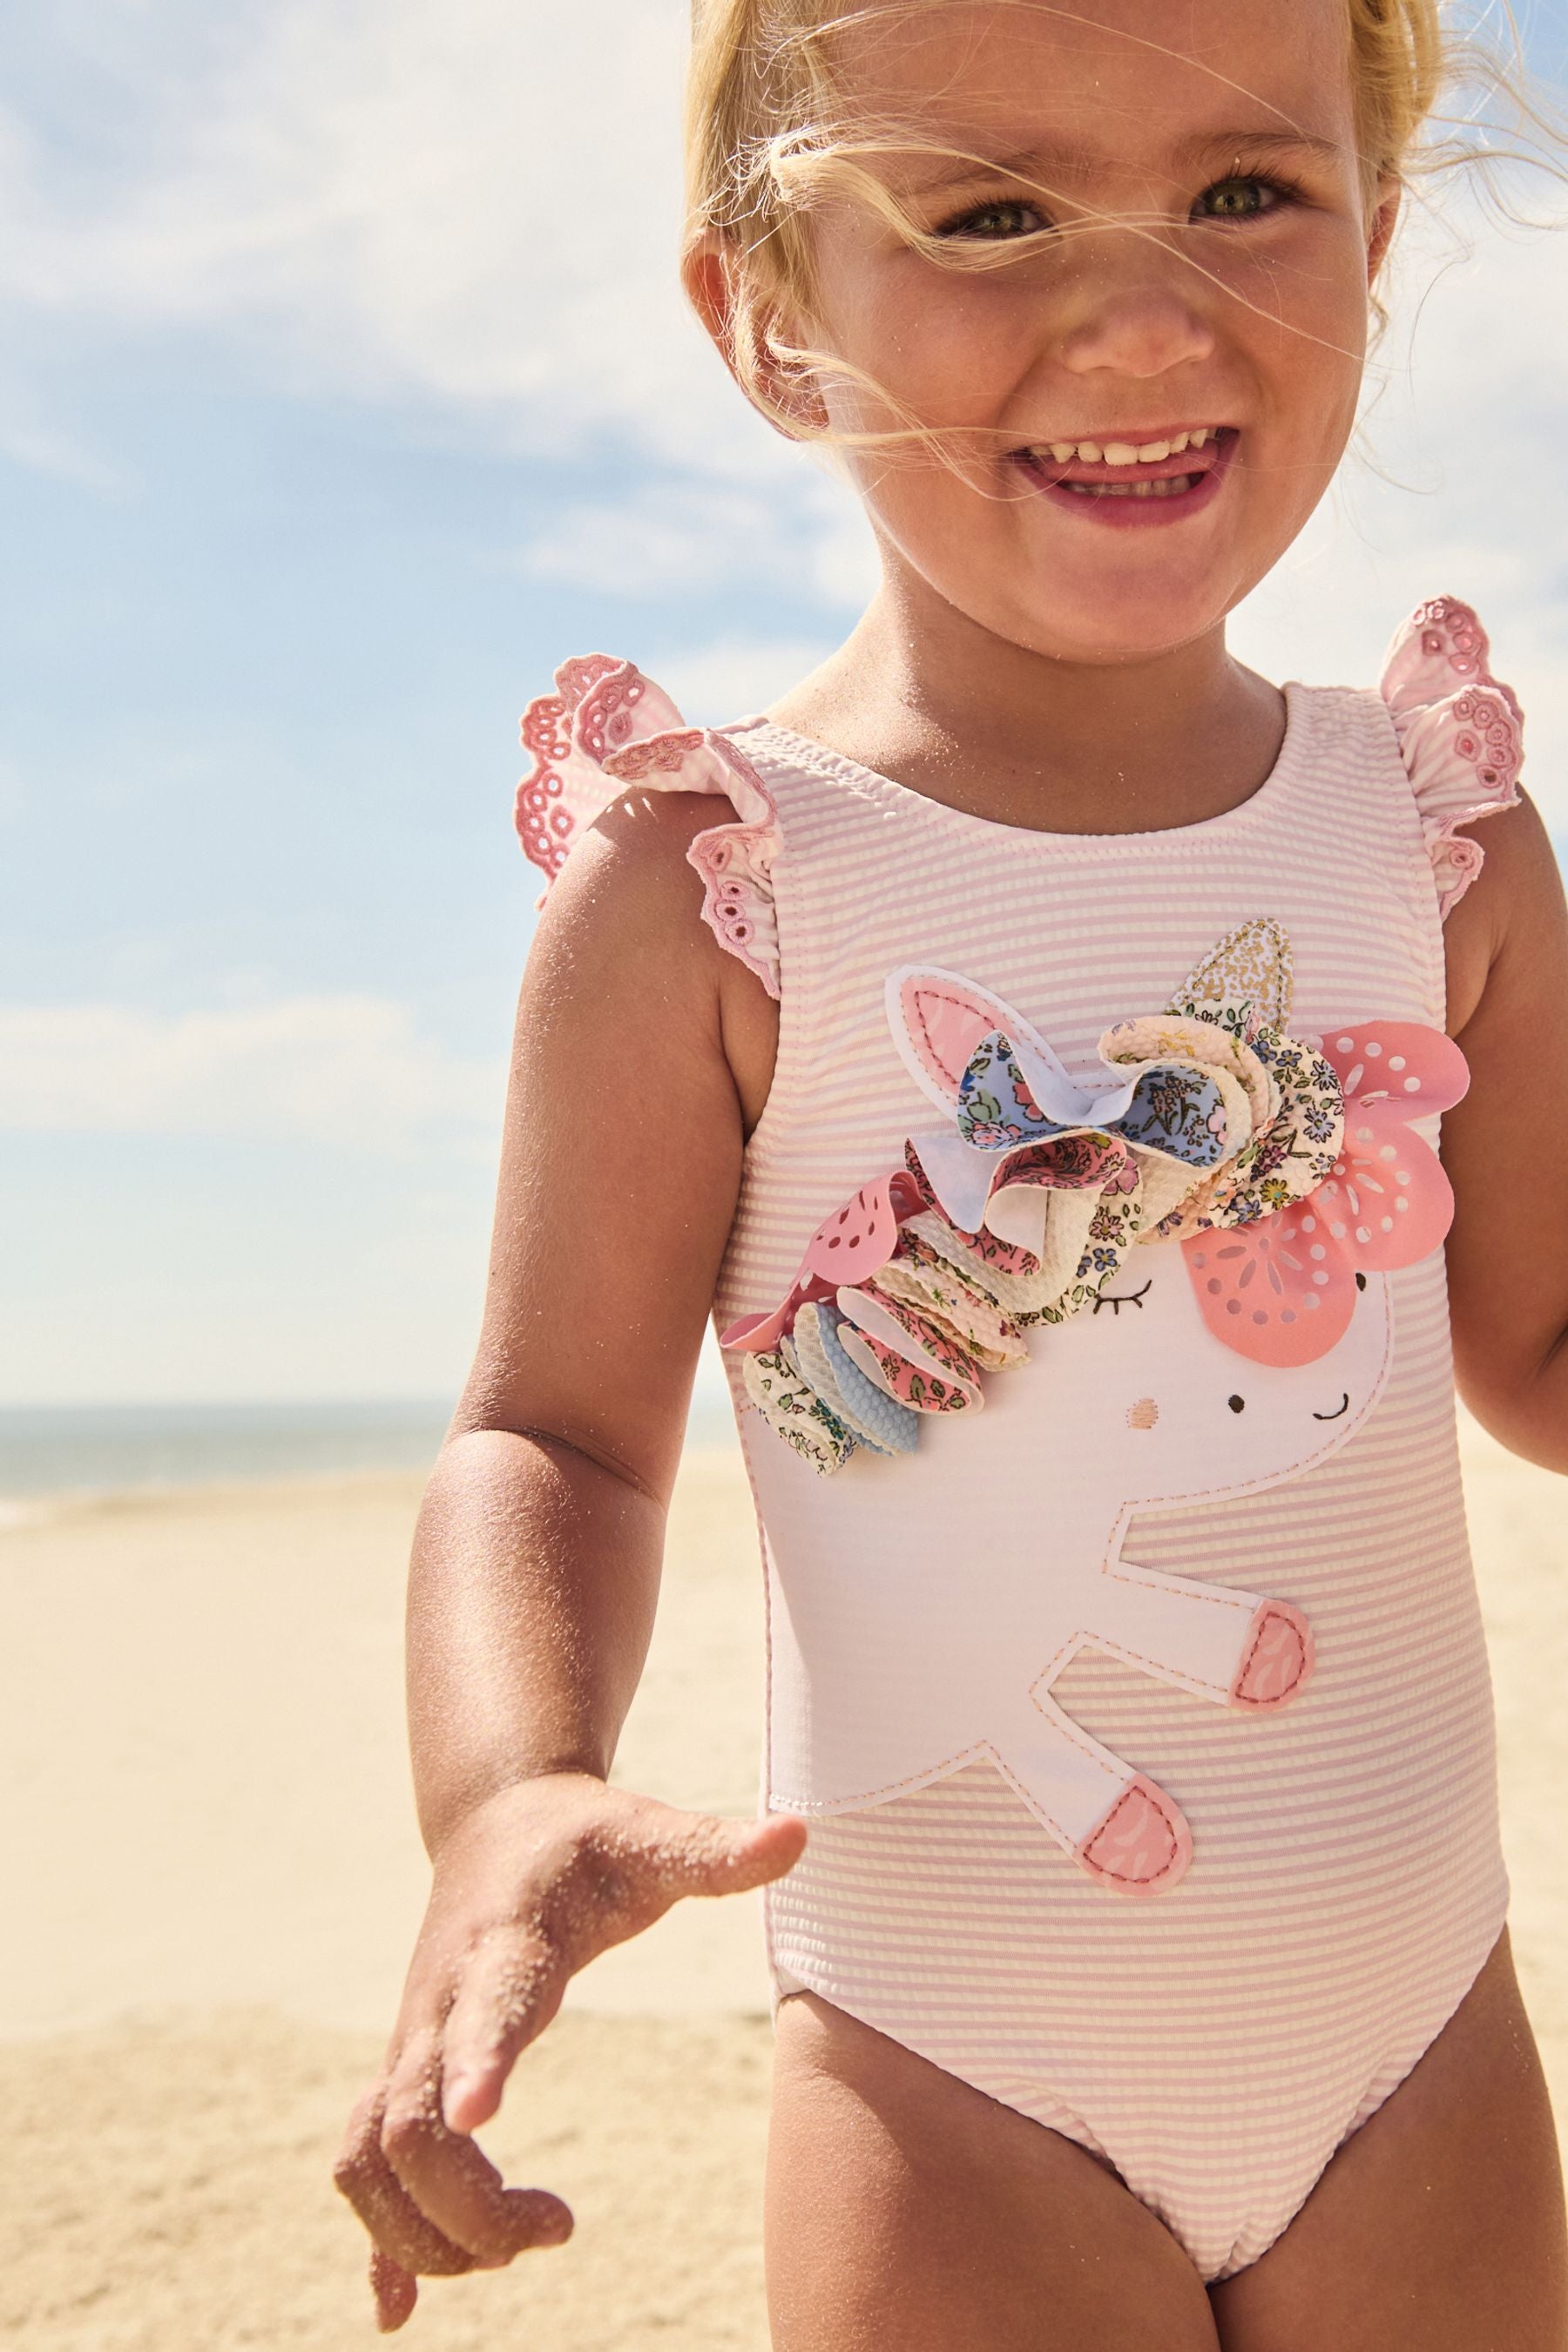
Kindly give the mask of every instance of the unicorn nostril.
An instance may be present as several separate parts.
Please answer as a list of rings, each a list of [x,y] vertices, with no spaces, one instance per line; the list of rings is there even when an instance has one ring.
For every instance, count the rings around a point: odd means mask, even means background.
[[[1127,1424],[1133,1429],[1152,1430],[1159,1419],[1159,1406],[1152,1398],[1145,1397],[1138,1400],[1128,1409]]]

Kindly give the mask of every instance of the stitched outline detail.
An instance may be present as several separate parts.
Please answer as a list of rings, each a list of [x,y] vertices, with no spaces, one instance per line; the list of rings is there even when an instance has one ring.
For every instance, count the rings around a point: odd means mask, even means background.
[[[1267,1712],[1276,1710],[1299,1689],[1306,1676],[1306,1664],[1288,1690],[1278,1698],[1257,1700],[1243,1695],[1239,1686],[1245,1681],[1267,1632],[1277,1622],[1291,1622],[1285,1615],[1285,1605],[1271,1598],[1258,1612],[1253,1643],[1240,1666],[1228,1696],[1229,1704],[1238,1708]]]
[[[1109,1830],[1124,1805],[1136,1795],[1153,1802],[1153,1807],[1172,1838],[1173,1850],[1166,1863],[1150,1878],[1134,1880],[1122,1874],[1096,1866],[1092,1874],[1122,1885],[1152,1887],[1173,1869],[1180,1856],[1180,1841],[1175,1823],[1166,1807],[1172,1801],[1153,1784],[1140,1775],[1128,1786],[1106,1817],[1076,1851],[1081,1857]]]

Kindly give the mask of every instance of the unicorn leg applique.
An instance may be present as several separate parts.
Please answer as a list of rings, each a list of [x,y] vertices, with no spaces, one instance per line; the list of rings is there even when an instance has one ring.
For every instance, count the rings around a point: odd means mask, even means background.
[[[1175,1801],[1076,1725],[1044,1690],[1022,1696],[987,1745],[997,1768],[1083,1871],[1114,1891],[1131,1895],[1156,1895],[1177,1883],[1193,1857],[1191,1830]]]
[[[1108,1562],[1100,1578],[1093,1622],[1083,1627],[1083,1641],[1136,1665],[1154,1667],[1163,1676],[1217,1702],[1252,1711],[1287,1704],[1300,1693],[1310,1675],[1314,1654],[1310,1630],[1303,1614],[1289,1603],[1237,1589],[1204,1584],[1117,1559]]]

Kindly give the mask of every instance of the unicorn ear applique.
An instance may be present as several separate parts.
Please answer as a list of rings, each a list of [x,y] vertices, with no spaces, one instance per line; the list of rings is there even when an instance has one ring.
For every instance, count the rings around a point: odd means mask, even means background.
[[[891,973],[885,988],[888,1017],[895,1045],[917,1084],[942,1112],[952,1114],[960,1105],[966,1073],[978,1047],[989,1034],[1001,1034],[1015,1046],[1025,1048],[1071,1091],[1075,1108],[1079,1098],[1063,1066],[1027,1021],[1004,1001],[960,975],[936,966],[904,967]]]
[[[963,977],[934,966],[895,971],[887,989],[887,1006],[895,1045],[918,1084],[946,1115],[942,1130],[910,1139],[910,1160],[933,1195],[933,1207],[972,1247],[1009,1249],[1035,1312],[1049,1312],[1061,1294],[1083,1276],[1086,1247],[1098,1217],[1101,1251],[1120,1253],[1138,1176],[1124,1143],[1102,1131],[1105,1118],[1118,1108],[1079,1087],[1037,1030],[1016,1009]],[[1124,1198],[1115,1214],[1101,1198],[1110,1184]],[[1108,1254],[1099,1270],[1108,1275],[1116,1260]]]
[[[1227,933],[1199,963],[1173,996],[1170,1008],[1173,1013],[1209,1019],[1238,1037],[1259,1025],[1283,1031],[1289,1017],[1293,991],[1292,954],[1289,936],[1277,919],[1257,918]]]

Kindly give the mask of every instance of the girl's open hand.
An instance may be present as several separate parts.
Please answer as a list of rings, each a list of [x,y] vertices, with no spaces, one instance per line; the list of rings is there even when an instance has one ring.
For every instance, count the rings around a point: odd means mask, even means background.
[[[476,1806],[443,1843],[398,2021],[381,2074],[353,2114],[333,2177],[372,2235],[371,2282],[382,2331],[400,2328],[415,2308],[417,2276],[503,2267],[526,2248],[562,2243],[573,2228],[570,2209],[546,2189],[510,2189],[469,2136],[495,2114],[515,2058],[556,2015],[569,1978],[604,1950],[646,1929],[679,1898],[744,1892],[784,1874],[804,1850],[805,1824],[786,1815],[743,1822],[679,1811],[656,1801],[616,1790],[589,1774],[557,1773],[513,1785]]]

